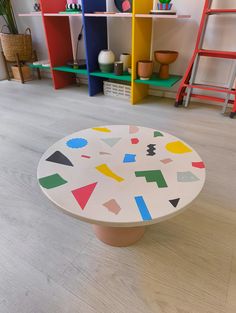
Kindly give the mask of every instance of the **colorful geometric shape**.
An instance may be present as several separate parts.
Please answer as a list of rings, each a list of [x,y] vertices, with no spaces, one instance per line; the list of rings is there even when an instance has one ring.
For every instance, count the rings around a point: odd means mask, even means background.
[[[163,175],[161,170],[153,170],[151,171],[139,171],[135,172],[136,177],[145,177],[145,178],[148,183],[151,182],[155,182],[159,188],[164,188],[168,187],[168,186]]]
[[[118,215],[121,210],[121,208],[115,199],[111,199],[111,200],[103,204],[103,206],[104,206],[111,212],[117,215]]]
[[[58,187],[67,183],[67,181],[60,176],[60,175],[56,173],[56,174],[51,175],[49,176],[43,177],[39,179],[39,183],[42,187],[46,189],[50,189]]]
[[[174,141],[176,142],[171,142],[166,145],[166,149],[170,152],[176,154],[182,154],[192,152],[192,150],[186,145],[182,142],[180,141]]]
[[[118,138],[110,138],[102,139],[102,141],[111,147],[112,147],[118,143],[122,138],[120,137]]]
[[[156,152],[156,144],[150,144],[146,147],[148,148],[147,151],[147,156],[155,156],[156,154],[155,150]]]
[[[68,147],[73,149],[77,149],[85,147],[88,143],[89,142],[85,139],[83,138],[74,138],[70,140],[66,143]]]
[[[141,196],[136,196],[135,199],[136,203],[142,218],[144,221],[148,221],[152,220],[152,218],[147,206],[145,202],[143,197]]]
[[[103,152],[99,152],[100,155],[111,155],[111,153]]]
[[[93,127],[95,128],[91,128],[94,130],[100,132],[110,133],[111,131],[111,130],[105,127]]]
[[[54,152],[51,156],[46,159],[46,161],[47,161],[59,164],[68,166],[72,166],[73,168],[73,165],[69,159],[62,153],[59,151],[55,151],[57,152]]]
[[[203,169],[205,168],[205,166],[204,162],[192,162],[192,166],[196,168]]]
[[[176,198],[178,199],[169,200],[169,201],[172,205],[172,206],[176,208],[180,200],[180,198]]]
[[[173,160],[169,158],[165,159],[159,161],[162,162],[164,164],[168,164],[172,162],[173,162]]]
[[[131,163],[136,162],[136,155],[134,154],[125,154],[124,158],[123,163]]]
[[[163,137],[164,136],[161,132],[157,131],[154,132],[154,137]]]
[[[138,132],[139,132],[139,127],[135,126],[130,126],[129,128],[129,132],[130,134],[134,134]]]
[[[134,146],[135,145],[139,143],[139,139],[137,138],[131,138],[131,142]]]
[[[180,182],[193,182],[201,180],[191,172],[189,171],[185,171],[187,172],[177,172],[177,181]]]
[[[121,182],[125,179],[117,175],[105,164],[102,164],[96,167],[96,169],[101,173],[106,176],[111,178],[117,181],[117,182]]]
[[[80,206],[83,211],[92,194],[97,184],[98,183],[93,183],[86,186],[73,190],[72,193],[76,200]]]
[[[81,155],[82,158],[85,158],[90,159],[91,157],[92,156],[85,155]]]

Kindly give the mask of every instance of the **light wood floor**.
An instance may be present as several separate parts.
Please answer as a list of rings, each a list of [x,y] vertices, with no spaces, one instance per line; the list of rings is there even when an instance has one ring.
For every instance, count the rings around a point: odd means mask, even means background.
[[[14,82],[0,82],[0,287],[0,313],[236,313],[236,121],[222,116],[219,108],[196,105],[187,110],[173,108],[173,101],[154,98],[149,98],[145,105],[131,107],[127,102],[100,96],[88,99],[86,86],[78,92],[76,87],[55,92],[50,86],[51,82],[46,80],[42,82],[35,81],[24,85]],[[97,125],[120,124],[118,123],[143,125],[169,132],[185,140],[197,150],[205,161],[207,166],[207,181],[204,190],[189,210],[175,218],[149,228],[143,239],[136,245],[126,248],[113,248],[100,243],[93,235],[90,226],[61,213],[46,198],[39,189],[36,179],[36,168],[42,153],[57,140],[66,135],[81,129]]]

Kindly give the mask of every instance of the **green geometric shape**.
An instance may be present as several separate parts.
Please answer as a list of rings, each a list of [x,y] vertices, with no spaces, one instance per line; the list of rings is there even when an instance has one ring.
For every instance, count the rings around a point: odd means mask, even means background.
[[[47,176],[39,179],[39,182],[41,186],[47,189],[51,189],[57,187],[58,187],[67,183],[67,181],[62,178],[59,174],[55,174],[53,175]]]
[[[164,188],[168,187],[168,186],[165,180],[161,170],[153,170],[151,171],[139,171],[135,172],[136,177],[145,177],[147,182],[156,182],[159,188]]]
[[[163,137],[164,136],[161,132],[157,131],[154,132],[154,137]]]

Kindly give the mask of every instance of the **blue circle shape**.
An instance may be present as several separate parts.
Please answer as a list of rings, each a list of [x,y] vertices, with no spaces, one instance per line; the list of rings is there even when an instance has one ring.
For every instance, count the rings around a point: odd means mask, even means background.
[[[68,147],[73,149],[77,149],[85,147],[88,143],[89,142],[85,139],[81,138],[74,138],[70,140],[66,143]]]

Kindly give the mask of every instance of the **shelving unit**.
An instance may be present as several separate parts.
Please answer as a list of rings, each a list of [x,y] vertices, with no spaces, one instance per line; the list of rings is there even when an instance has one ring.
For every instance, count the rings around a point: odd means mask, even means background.
[[[152,25],[154,20],[159,19],[186,19],[192,17],[189,15],[151,15],[149,13],[153,5],[153,0],[147,0],[143,1],[137,0],[133,0],[133,13],[122,13],[118,12],[114,14],[109,13],[109,8],[106,0],[82,0],[82,13],[58,13],[65,10],[66,0],[40,0],[41,4],[42,13],[29,13],[19,14],[19,16],[42,16],[46,37],[49,57],[51,66],[48,70],[51,70],[55,89],[63,88],[75,82],[75,74],[85,75],[88,77],[89,89],[89,95],[93,96],[103,91],[103,81],[110,79],[131,84],[131,103],[135,104],[148,95],[149,85],[159,87],[170,88],[182,78],[176,75],[172,75],[168,80],[161,80],[155,72],[149,81],[142,81],[137,77],[136,68],[137,62],[142,59],[149,59],[152,45]],[[126,73],[118,77],[113,73],[101,73],[98,64],[98,56],[101,50],[108,49],[108,19],[132,19],[132,74]],[[77,18],[82,18],[84,29],[84,39],[86,54],[87,69],[76,69],[66,66],[67,62],[73,59],[73,53],[69,19],[70,17]],[[106,13],[95,13],[96,12],[108,12]]]

